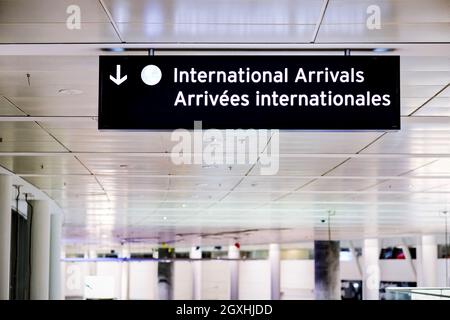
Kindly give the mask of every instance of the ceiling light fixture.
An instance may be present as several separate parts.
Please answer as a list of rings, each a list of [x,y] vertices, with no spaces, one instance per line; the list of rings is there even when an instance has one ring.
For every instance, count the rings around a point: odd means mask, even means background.
[[[393,49],[391,48],[375,48],[371,51],[378,53],[383,53],[393,51]]]
[[[115,47],[111,48],[103,48],[100,50],[107,52],[124,52],[125,50],[125,48],[119,47]]]

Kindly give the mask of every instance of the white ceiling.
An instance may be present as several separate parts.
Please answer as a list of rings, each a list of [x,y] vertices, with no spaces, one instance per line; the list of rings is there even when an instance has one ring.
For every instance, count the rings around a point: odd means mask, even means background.
[[[50,196],[63,211],[65,240],[69,242],[113,242],[122,240],[151,242],[172,241],[190,243],[202,236],[205,243],[226,243],[236,238],[245,243],[290,242],[328,237],[327,225],[320,222],[330,210],[336,213],[331,217],[332,237],[342,239],[400,236],[444,232],[441,211],[450,209],[450,119],[449,2],[445,0],[422,1],[282,0],[257,1],[253,0],[183,1],[179,0],[123,1],[0,0],[0,165],[26,180]],[[281,132],[280,137],[280,171],[276,176],[259,176],[260,164],[210,167],[198,165],[173,165],[169,153],[173,145],[168,132],[98,132],[97,127],[98,57],[104,47],[141,48],[129,54],[144,54],[142,47],[158,47],[156,54],[342,54],[344,48],[365,48],[356,54],[375,54],[366,48],[389,47],[395,50],[385,54],[401,54],[401,98],[402,130],[397,132]],[[82,30],[68,30],[65,25],[66,7],[77,3],[82,9]],[[380,5],[383,26],[379,31],[365,28],[366,7],[372,4]],[[83,92],[79,95],[62,95],[59,89],[77,89]],[[189,46],[199,46],[217,51],[186,51]],[[308,51],[280,50],[300,46]],[[260,46],[258,51],[247,50],[253,44]],[[183,51],[162,50],[180,47]]]

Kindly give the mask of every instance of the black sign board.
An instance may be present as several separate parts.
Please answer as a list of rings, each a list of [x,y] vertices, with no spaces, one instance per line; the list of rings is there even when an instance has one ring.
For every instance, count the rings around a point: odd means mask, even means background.
[[[400,130],[400,69],[398,56],[100,56],[99,129],[144,130],[194,129],[194,121],[202,121],[202,128],[231,129],[250,129],[337,130]]]

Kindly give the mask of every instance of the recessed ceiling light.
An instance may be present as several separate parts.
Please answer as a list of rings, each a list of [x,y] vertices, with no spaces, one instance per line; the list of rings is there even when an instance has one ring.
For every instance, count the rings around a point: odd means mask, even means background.
[[[107,52],[124,52],[125,50],[125,48],[119,47],[114,47],[110,48],[103,48],[100,50]]]
[[[188,205],[183,203],[181,206],[184,208],[188,207],[186,206]]]
[[[374,48],[373,51],[374,52],[380,53],[393,51],[393,49],[391,48]]]
[[[58,94],[65,95],[78,95],[83,93],[83,91],[78,89],[60,89],[59,91],[58,89]]]
[[[164,215],[163,220],[167,220],[167,217],[165,216]]]

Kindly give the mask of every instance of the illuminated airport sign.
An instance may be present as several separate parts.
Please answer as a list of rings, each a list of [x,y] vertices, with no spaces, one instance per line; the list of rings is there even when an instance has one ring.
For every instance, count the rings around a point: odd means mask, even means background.
[[[99,107],[99,129],[138,130],[149,130],[194,129],[194,121],[202,121],[202,128],[231,129],[350,130],[400,130],[400,69],[398,56],[101,56],[100,60]]]

